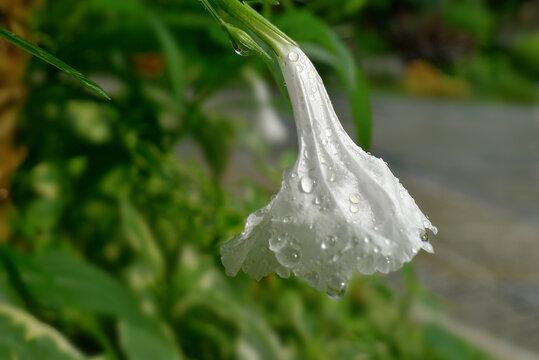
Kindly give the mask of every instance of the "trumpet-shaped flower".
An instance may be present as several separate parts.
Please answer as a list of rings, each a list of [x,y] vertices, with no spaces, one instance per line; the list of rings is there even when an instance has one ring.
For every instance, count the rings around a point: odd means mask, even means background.
[[[293,167],[285,171],[280,191],[266,207],[247,217],[245,229],[236,237],[221,247],[222,260],[228,275],[236,275],[240,268],[257,280],[272,273],[285,277],[293,273],[314,287],[326,291],[332,298],[342,295],[354,270],[368,275],[377,271],[384,273],[400,268],[404,262],[410,261],[420,249],[433,252],[426,230],[437,231],[384,162],[359,148],[345,132],[336,115],[321,79],[305,54],[295,45],[283,42],[279,48],[279,63],[291,98],[299,141],[299,154]]]

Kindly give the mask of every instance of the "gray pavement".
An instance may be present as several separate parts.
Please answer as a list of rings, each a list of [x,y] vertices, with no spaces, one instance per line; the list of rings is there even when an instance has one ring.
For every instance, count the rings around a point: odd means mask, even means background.
[[[437,100],[399,98],[390,96],[375,96],[373,100],[374,128],[373,153],[385,158],[424,211],[439,228],[439,233],[433,241],[436,255],[421,254],[415,262],[420,280],[446,303],[453,318],[468,326],[523,347],[539,356],[539,107],[532,107],[498,104],[476,104]]]

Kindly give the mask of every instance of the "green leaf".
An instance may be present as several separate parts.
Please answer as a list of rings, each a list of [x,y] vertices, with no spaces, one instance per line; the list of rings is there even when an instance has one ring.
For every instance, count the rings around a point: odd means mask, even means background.
[[[212,170],[213,174],[217,177],[222,175],[227,166],[233,143],[235,130],[233,123],[230,119],[203,113],[201,109],[197,109],[193,111],[190,130],[192,135],[201,147],[205,157]],[[220,136],[215,136],[215,134],[220,134]]]
[[[185,85],[184,68],[184,61],[182,53],[173,34],[172,34],[159,17],[149,12],[148,18],[151,26],[155,32],[156,36],[162,47],[166,63],[166,67],[172,88],[174,94],[176,98],[176,105],[183,104],[184,100],[184,89]]]
[[[165,359],[170,360],[181,360],[182,356],[173,341],[157,332],[153,329],[129,322],[120,322],[119,329],[121,345],[129,360]]]
[[[424,331],[424,336],[423,340],[428,348],[430,348],[432,353],[432,358],[447,359],[478,360],[484,359],[485,360],[490,358],[482,352],[455,335],[452,334],[437,324],[429,324]]]
[[[243,2],[251,5],[254,4],[263,4],[274,5],[278,5],[280,4],[278,0],[243,0]]]
[[[120,329],[124,348],[132,359],[144,359],[140,357],[134,357],[133,352],[142,346],[147,347],[147,351],[140,354],[146,354],[151,350],[157,359],[182,359],[179,350],[170,337],[165,334],[157,319],[148,317],[143,313],[138,301],[120,282],[102,270],[90,264],[84,262],[67,253],[59,252],[52,252],[33,258],[11,251],[2,252],[19,266],[18,270],[25,285],[38,303],[42,306],[54,310],[75,309],[83,311],[112,317],[120,321]],[[153,358],[150,356],[145,359]]]
[[[144,14],[144,8],[140,1],[134,0],[116,0],[112,1],[108,0],[92,0],[89,4],[89,6],[92,10],[102,12],[111,12],[120,13],[123,15],[128,15],[135,16]]]
[[[43,306],[57,309],[72,308],[136,322],[144,322],[145,318],[136,299],[121,283],[104,271],[90,264],[86,263],[67,253],[61,252],[50,252],[34,258],[26,258],[27,263],[31,262],[31,266],[20,266],[19,270],[25,284],[38,302]]]
[[[16,308],[4,304],[0,304],[0,359],[10,359],[31,360],[35,359],[46,360],[80,360],[87,359],[64,338],[58,331],[28,314]]]
[[[147,222],[131,204],[126,198],[121,201],[121,216],[124,233],[132,248],[137,252],[150,268],[157,277],[164,273],[164,260],[156,241]]]
[[[0,26],[0,36],[17,46],[46,62],[52,65],[81,82],[85,87],[109,100],[110,98],[100,86],[90,80],[81,73],[54,56],[39,47],[24,39],[12,32]]]

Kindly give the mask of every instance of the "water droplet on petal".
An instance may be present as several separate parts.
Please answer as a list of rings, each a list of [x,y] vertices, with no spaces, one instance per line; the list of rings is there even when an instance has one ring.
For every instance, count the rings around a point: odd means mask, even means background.
[[[281,249],[286,243],[287,241],[286,236],[282,235],[278,236],[274,236],[269,239],[269,248],[273,251],[277,251]]]
[[[337,237],[330,235],[329,237],[322,241],[321,247],[322,249],[326,249],[331,248],[335,246],[337,242]]]
[[[375,254],[376,253],[379,253],[380,252],[380,248],[377,246],[375,246],[373,250]]]
[[[299,55],[295,52],[290,52],[288,55],[289,60],[293,62],[295,62],[299,59]]]
[[[329,279],[329,281],[326,292],[329,297],[334,300],[341,298],[344,294],[346,290],[346,282],[342,279],[339,277],[334,276]]]
[[[353,213],[357,213],[359,211],[359,207],[356,205],[351,205],[350,208],[350,212]]]
[[[292,267],[298,264],[300,261],[301,256],[298,250],[291,247],[284,247],[277,252],[276,255],[277,260],[283,265],[288,267]]]
[[[426,232],[422,234],[421,239],[422,241],[427,242],[429,240],[429,236],[427,232]]]
[[[366,244],[370,243],[370,239],[368,237],[364,237],[364,239],[363,240],[365,244]]]
[[[320,205],[322,201],[320,197],[316,197],[313,202],[315,205]]]
[[[287,217],[283,218],[282,222],[285,223],[289,223],[293,222],[293,218],[290,216],[285,216]]]
[[[360,202],[359,195],[355,194],[351,194],[349,198],[350,202],[354,204],[358,204]]]
[[[306,175],[302,177],[300,181],[300,187],[303,192],[308,194],[311,193],[316,185],[316,180],[312,178],[307,175]]]

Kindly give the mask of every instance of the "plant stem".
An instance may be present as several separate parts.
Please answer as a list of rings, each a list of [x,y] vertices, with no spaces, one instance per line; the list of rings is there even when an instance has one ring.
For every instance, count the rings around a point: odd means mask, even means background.
[[[227,13],[233,18],[240,22],[247,29],[252,32],[268,44],[277,55],[280,53],[280,48],[285,44],[295,45],[295,42],[248,5],[244,4],[237,0],[201,0],[207,6],[221,9]]]

